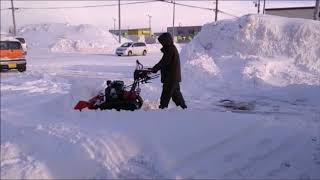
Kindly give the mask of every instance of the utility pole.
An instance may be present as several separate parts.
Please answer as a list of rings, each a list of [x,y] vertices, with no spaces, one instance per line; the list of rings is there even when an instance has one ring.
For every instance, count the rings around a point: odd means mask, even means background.
[[[265,14],[265,12],[266,0],[264,0],[263,9],[263,14]]]
[[[172,33],[173,41],[175,41],[175,0],[173,0],[173,26]]]
[[[147,16],[149,17],[149,23],[150,35],[151,33],[151,20],[152,16],[148,14]]]
[[[15,37],[16,35],[16,27],[15,14],[15,10],[13,2],[13,0],[11,0],[11,5],[12,15],[13,29],[13,33]]]
[[[320,14],[320,0],[316,0],[316,3],[314,13],[314,20],[320,20],[320,16],[319,18]]]
[[[118,13],[119,27],[119,32],[118,30],[119,36],[119,43],[121,43],[121,13],[120,9],[121,11],[120,6],[120,0],[118,0]]]
[[[219,20],[218,19],[218,0],[216,0],[216,1],[215,5],[216,3],[215,14],[215,21]]]
[[[257,4],[258,8],[258,14],[260,14],[260,0],[258,0],[258,6]]]
[[[113,18],[114,24],[114,28],[113,29],[115,33],[116,30],[116,18]]]

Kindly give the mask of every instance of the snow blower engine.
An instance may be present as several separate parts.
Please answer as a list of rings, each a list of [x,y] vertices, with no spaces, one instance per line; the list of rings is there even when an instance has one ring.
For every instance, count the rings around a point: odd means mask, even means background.
[[[129,110],[133,111],[141,108],[143,104],[143,100],[140,95],[141,90],[139,86],[141,84],[150,83],[151,79],[159,78],[159,74],[152,74],[152,70],[149,68],[144,68],[142,64],[137,60],[136,63],[136,68],[134,72],[134,81],[131,85],[125,86],[123,81],[117,80],[114,81],[108,80],[106,84],[107,84],[106,88],[102,91],[96,96],[92,98],[88,101],[79,101],[73,109],[80,111],[85,108],[92,109],[108,110],[115,109],[118,111],[123,110]]]

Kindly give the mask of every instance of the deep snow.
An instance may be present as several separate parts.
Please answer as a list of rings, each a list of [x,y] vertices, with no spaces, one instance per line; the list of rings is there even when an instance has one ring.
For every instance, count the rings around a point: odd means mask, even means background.
[[[184,77],[189,81],[197,83],[202,87],[206,87],[220,90],[227,94],[238,95],[262,95],[274,98],[279,98],[289,101],[301,100],[319,104],[320,100],[319,92],[320,78],[320,30],[320,23],[317,21],[300,19],[286,18],[264,15],[247,15],[237,19],[226,20],[204,25],[201,32],[182,50],[181,54],[184,66]]]
[[[182,89],[189,108],[185,111],[171,104],[168,110],[157,110],[162,85],[157,79],[153,83],[142,86],[142,97],[146,100],[142,110],[133,112],[99,111],[74,111],[73,107],[78,100],[86,100],[103,88],[105,79],[121,79],[127,83],[131,82],[136,58],[149,67],[155,64],[162,56],[156,45],[147,56],[117,57],[107,50],[99,53],[84,48],[82,52],[51,51],[53,46],[62,33],[71,39],[79,40],[78,32],[60,26],[61,33],[46,33],[42,29],[23,31],[32,45],[28,54],[28,68],[26,73],[19,73],[14,71],[1,73],[1,178],[52,178],[56,179],[63,178],[121,178],[164,178],[189,179],[193,178],[238,179],[320,179],[320,120],[319,77],[319,47],[316,40],[320,37],[316,29],[320,27],[318,22],[273,17],[252,15],[233,20],[228,20],[206,25],[194,40],[182,48],[181,57],[183,74]],[[226,98],[256,104],[253,111],[234,111],[218,106],[218,101]],[[304,42],[291,45],[294,51],[289,51],[291,43],[297,42],[294,37]],[[93,37],[83,41],[87,42],[100,40]],[[43,24],[26,28],[35,29]],[[94,27],[89,31],[97,31]],[[271,39],[276,36],[281,39]]]
[[[56,24],[44,24],[28,25],[23,27],[19,29],[19,33],[28,40],[30,48],[49,48],[52,52],[69,53],[73,53],[77,52],[84,53],[112,53],[116,50],[114,48],[119,45],[118,41],[118,37],[110,33],[107,28],[105,29],[91,25],[87,24],[75,25],[55,23]],[[122,42],[127,40],[124,38],[122,38]]]

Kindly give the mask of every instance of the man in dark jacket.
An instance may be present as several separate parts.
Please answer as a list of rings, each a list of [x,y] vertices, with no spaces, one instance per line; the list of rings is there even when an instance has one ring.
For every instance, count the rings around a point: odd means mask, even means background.
[[[161,74],[161,82],[163,83],[163,87],[161,96],[160,100],[160,104],[159,108],[163,109],[168,107],[169,102],[171,98],[177,106],[182,106],[180,107],[184,109],[187,108],[183,97],[180,91],[180,87],[179,83],[181,82],[181,76],[180,61],[179,54],[173,42],[172,36],[168,33],[164,33],[159,36],[158,40],[162,44],[163,48],[160,50],[163,52],[163,56],[161,60],[151,69],[155,73],[160,70]]]

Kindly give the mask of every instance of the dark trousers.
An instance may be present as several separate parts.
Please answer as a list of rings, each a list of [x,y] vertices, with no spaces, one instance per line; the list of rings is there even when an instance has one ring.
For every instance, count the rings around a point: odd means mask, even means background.
[[[177,106],[185,106],[185,102],[181,92],[179,82],[175,83],[163,83],[163,87],[161,96],[160,101],[160,106],[164,108],[167,107],[168,107],[169,102],[171,98]]]

